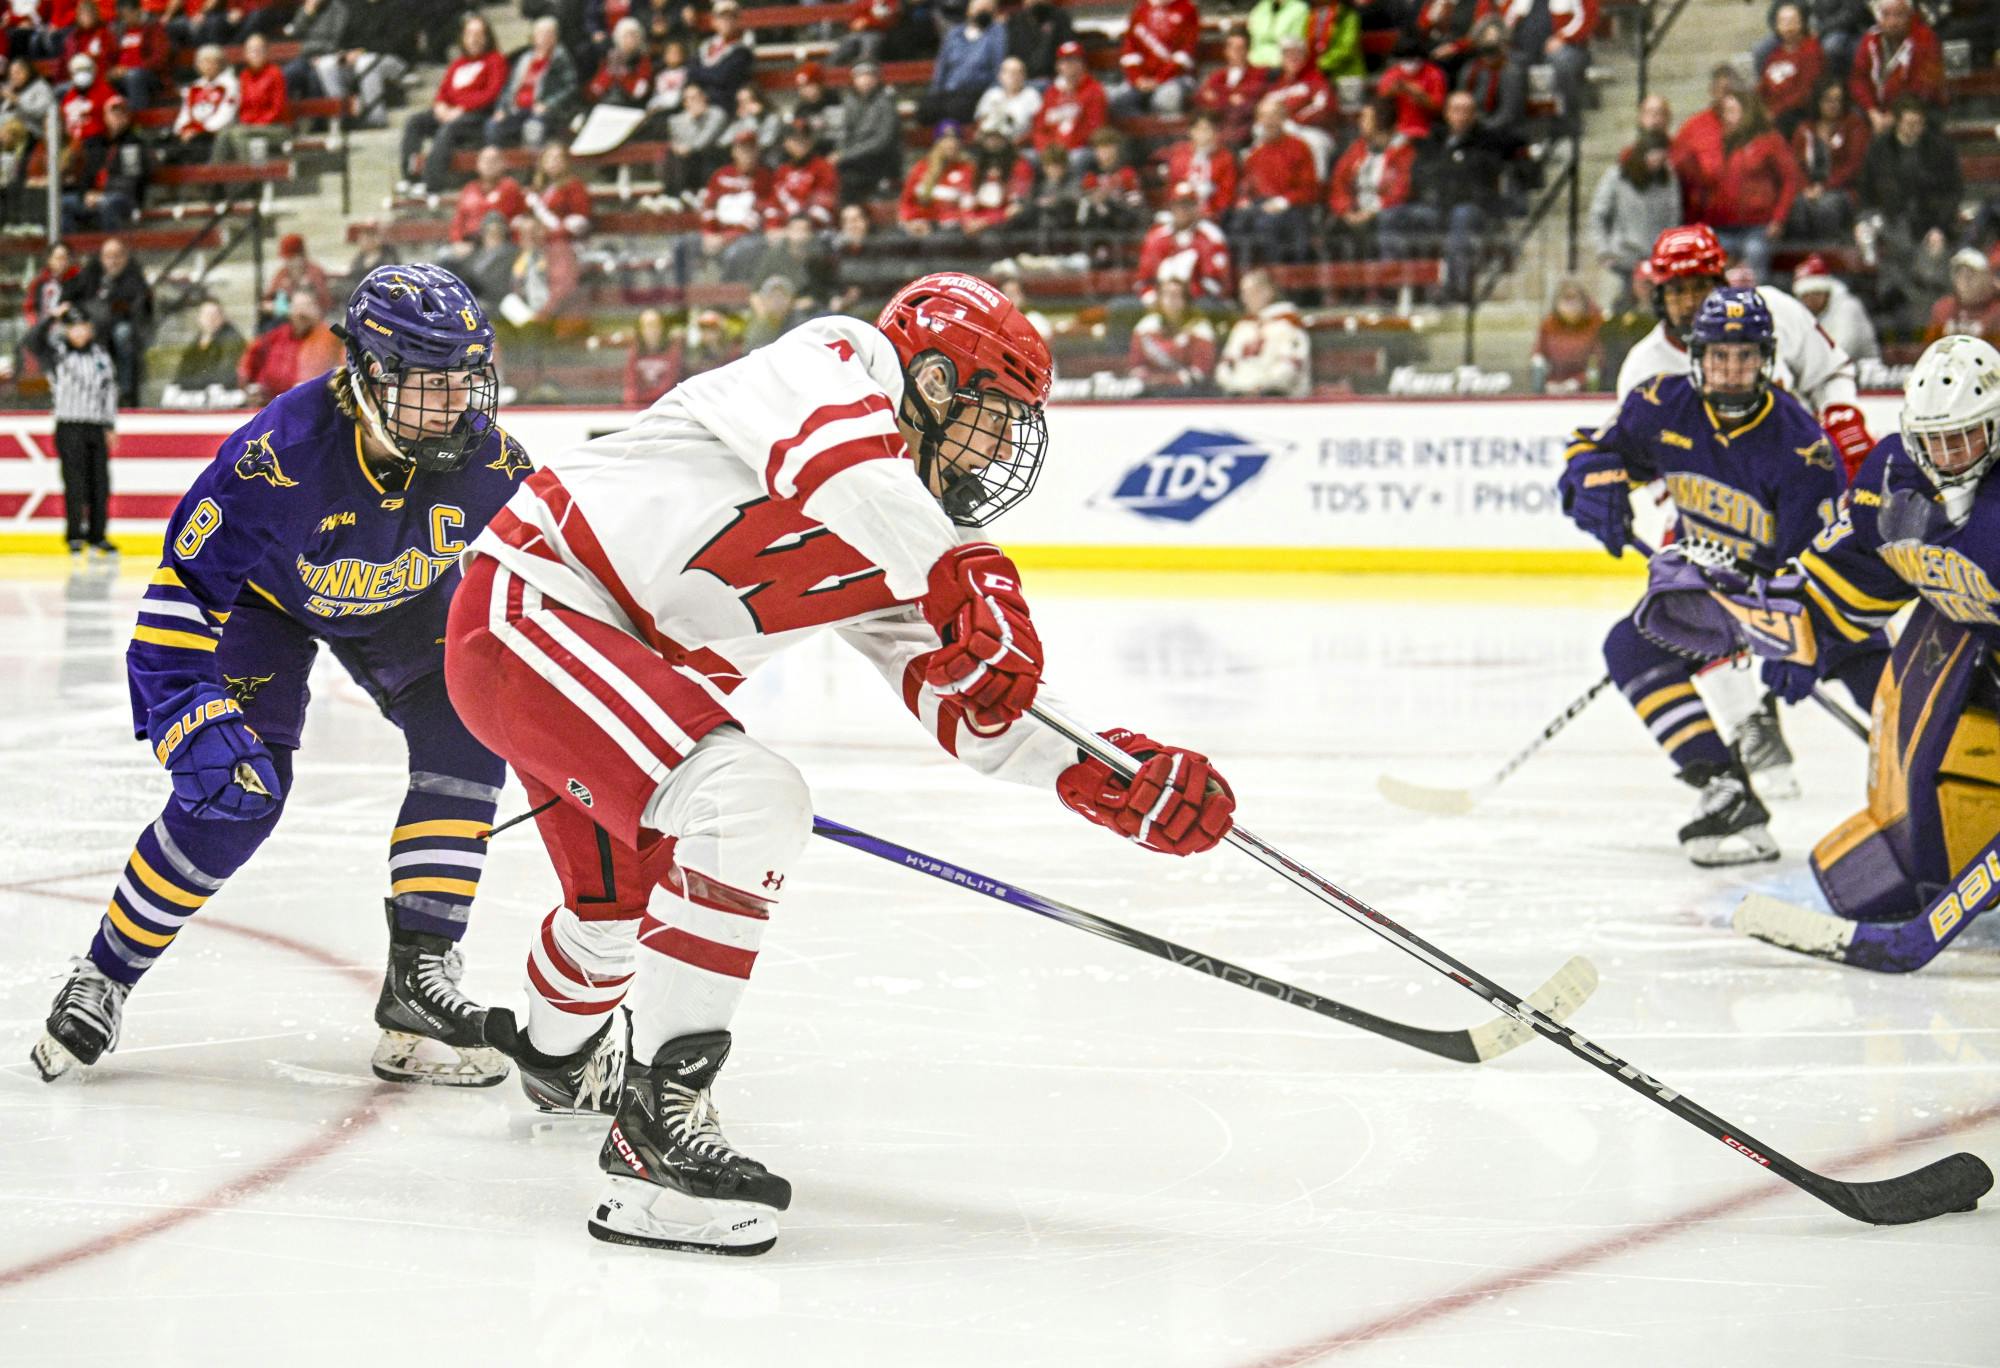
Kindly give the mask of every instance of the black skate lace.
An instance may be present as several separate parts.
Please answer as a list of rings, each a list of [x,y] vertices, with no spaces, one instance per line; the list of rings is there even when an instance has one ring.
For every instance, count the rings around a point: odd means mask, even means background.
[[[123,1003],[130,991],[129,987],[104,976],[89,959],[80,957],[72,960],[72,975],[58,995],[57,1011],[79,1016],[107,1038],[107,1049],[115,1047],[120,1033]]]

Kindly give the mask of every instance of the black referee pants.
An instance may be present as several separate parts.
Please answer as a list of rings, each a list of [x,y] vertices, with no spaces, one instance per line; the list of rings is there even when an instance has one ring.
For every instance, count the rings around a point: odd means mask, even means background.
[[[67,540],[71,543],[82,541],[94,544],[105,541],[109,486],[107,427],[94,423],[57,421],[53,432],[64,485]]]

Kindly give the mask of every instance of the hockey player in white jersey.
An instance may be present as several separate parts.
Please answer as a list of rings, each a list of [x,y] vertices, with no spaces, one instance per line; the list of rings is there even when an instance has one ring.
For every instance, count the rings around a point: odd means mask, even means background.
[[[731,1048],[730,1022],[811,824],[810,800],[798,769],[748,735],[730,714],[726,697],[758,663],[828,627],[870,661],[940,745],[978,771],[1050,790],[1073,811],[1150,849],[1180,856],[1211,849],[1231,828],[1234,797],[1203,755],[1118,729],[1104,735],[1143,762],[1129,785],[1025,714],[1040,683],[1044,656],[1014,566],[996,546],[961,538],[1028,494],[1045,451],[1048,348],[999,291],[972,276],[940,273],[905,286],[873,325],[843,316],[814,320],[736,362],[679,384],[625,430],[553,454],[471,547],[447,637],[451,693],[472,731],[510,761],[536,804],[558,800],[536,817],[564,895],[534,937],[527,962],[528,1019],[511,1044],[530,1096],[547,1109],[614,1113],[598,1162],[607,1179],[588,1226],[600,1240],[746,1255],[770,1249],[791,1185],[732,1148],[719,1127],[709,1088]],[[630,1059],[618,1084],[623,1031],[612,1023],[620,1003],[630,1010]]]
[[[1618,401],[1659,374],[1687,375],[1691,368],[1687,340],[1701,303],[1723,283],[1728,257],[1709,226],[1697,223],[1668,228],[1657,237],[1649,263],[1658,323],[1628,353],[1615,382]],[[1802,303],[1772,286],[1757,287],[1773,321],[1777,347],[1770,378],[1817,415],[1850,476],[1874,445],[1858,406],[1854,364]],[[1780,729],[1774,699],[1764,691],[1747,656],[1723,659],[1698,675],[1696,680],[1715,720],[1766,798],[1789,799],[1799,795],[1792,755]]]

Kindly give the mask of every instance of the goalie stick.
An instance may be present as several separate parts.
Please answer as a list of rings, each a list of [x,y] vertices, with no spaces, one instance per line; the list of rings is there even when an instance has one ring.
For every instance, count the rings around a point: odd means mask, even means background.
[[[1792,1160],[1676,1090],[1608,1052],[1487,977],[1424,940],[1237,824],[1225,839],[1296,886],[1441,973],[1582,1060],[1852,1219],[1873,1224],[1909,1224],[1950,1212],[1973,1209],[1993,1185],[1993,1173],[1979,1157],[1963,1151],[1891,1179],[1853,1183],[1827,1177]],[[1032,716],[1128,780],[1137,768],[1133,757],[1039,703],[1030,709]]]
[[[1481,1063],[1516,1048],[1534,1036],[1534,1030],[1508,1014],[1470,1030],[1433,1030],[1383,1018],[1191,948],[988,877],[816,815],[813,833],[835,842],[1221,980],[1455,1062]],[[1528,999],[1536,1008],[1559,1020],[1568,1018],[1589,996],[1599,980],[1595,968],[1581,956],[1573,958]]]

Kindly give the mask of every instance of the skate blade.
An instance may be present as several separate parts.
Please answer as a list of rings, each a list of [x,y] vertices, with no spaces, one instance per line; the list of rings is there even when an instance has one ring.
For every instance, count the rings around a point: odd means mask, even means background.
[[[1781,764],[1762,769],[1750,771],[1751,782],[1757,796],[1766,801],[1793,801],[1802,797],[1802,788],[1791,765]]]
[[[452,1047],[416,1034],[385,1030],[370,1061],[373,1074],[384,1082],[466,1088],[494,1087],[508,1076],[509,1068],[501,1052],[487,1047]],[[454,1056],[447,1060],[424,1054],[426,1044]]]
[[[30,1060],[43,1082],[51,1082],[75,1069],[83,1067],[83,1063],[52,1035],[44,1034],[31,1049]]]
[[[588,1224],[589,1234],[601,1241],[638,1247],[727,1256],[755,1256],[773,1248],[778,1232],[775,1209],[754,1203],[703,1199],[635,1179],[607,1176],[605,1189]]]
[[[1701,868],[1716,868],[1778,860],[1780,853],[1778,845],[1764,828],[1754,828],[1719,837],[1695,837],[1682,842],[1683,850],[1692,863]]]

